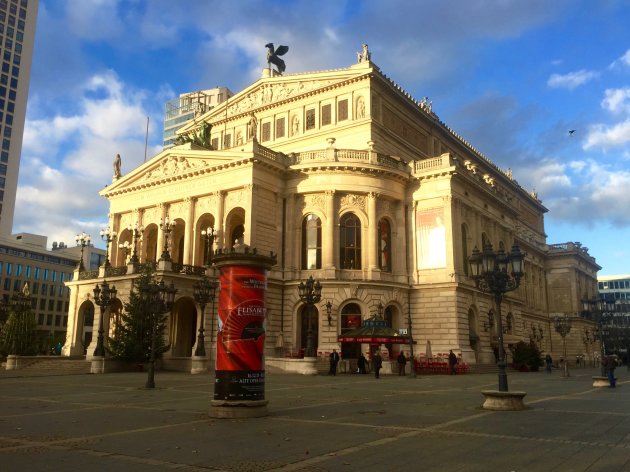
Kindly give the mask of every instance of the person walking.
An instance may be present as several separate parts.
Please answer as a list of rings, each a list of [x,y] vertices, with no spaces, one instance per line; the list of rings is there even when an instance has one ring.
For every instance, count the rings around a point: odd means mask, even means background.
[[[367,360],[363,354],[364,353],[360,353],[360,354],[357,361],[358,373],[361,374],[366,374],[366,370]]]
[[[456,373],[457,357],[454,353],[452,349],[451,348],[448,358],[448,360],[450,368],[450,375],[455,375]]]
[[[545,362],[547,374],[552,372],[552,365],[553,363],[552,358],[549,353],[545,356]]]
[[[407,359],[404,353],[405,352],[401,350],[399,354],[397,359],[399,372],[399,376],[403,376],[406,375],[405,368],[407,361]]]
[[[616,366],[616,360],[611,356],[605,356],[603,362],[604,369],[609,381],[609,388],[616,388],[616,381],[614,373]]]
[[[330,357],[330,366],[328,375],[331,375],[336,376],[337,370],[337,366],[339,362],[340,358],[339,354],[337,353],[336,349],[333,349],[333,350],[329,357]]]
[[[380,372],[379,372],[382,367],[382,359],[379,352],[377,351],[373,354],[372,361],[372,367],[374,371],[375,376],[376,380],[380,378]]]

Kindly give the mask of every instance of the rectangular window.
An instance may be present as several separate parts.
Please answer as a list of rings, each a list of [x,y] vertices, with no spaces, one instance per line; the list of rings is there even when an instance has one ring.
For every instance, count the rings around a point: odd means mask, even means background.
[[[276,139],[281,138],[285,136],[285,118],[278,118],[276,121],[275,137]]]
[[[17,292],[18,291],[20,291],[22,287],[20,279],[15,279],[13,286],[13,290]]]
[[[13,268],[13,264],[9,262],[6,265],[6,275],[12,275]]]
[[[26,266],[25,269],[25,276],[28,278],[32,277],[31,276],[31,266]]]
[[[224,148],[226,149],[231,147],[231,134],[227,134],[224,139]]]
[[[40,310],[44,310],[45,309],[45,305],[46,301],[45,299],[40,299],[39,302],[39,308]]]
[[[52,285],[51,283],[50,288],[50,296],[55,296],[55,285]]]
[[[50,299],[49,301],[48,299],[48,311],[53,311],[54,309],[54,300]]]
[[[337,121],[343,121],[348,119],[348,101],[349,100],[346,99],[338,101],[338,105],[337,116]]]
[[[46,284],[42,284],[42,295],[46,295],[48,290],[48,285]]]
[[[40,276],[40,269],[39,267],[35,267],[34,274],[34,278],[35,280],[39,280]]]
[[[32,285],[32,290],[31,290],[33,295],[38,295],[39,293],[39,284],[38,282],[34,282]]]
[[[52,326],[53,320],[53,316],[52,314],[48,314],[46,318],[47,318],[46,323],[47,326]]]
[[[11,287],[11,279],[9,278],[5,278],[4,285],[4,289],[5,291],[9,291]]]
[[[311,109],[306,111],[305,128],[306,130],[310,130],[315,128],[315,109]]]
[[[20,263],[16,264],[16,273],[15,275],[19,277],[22,273],[22,264],[18,264]]]
[[[52,282],[56,282],[57,280],[57,271],[53,270],[52,273]]]
[[[56,309],[57,312],[61,312],[63,307],[63,302],[62,300],[58,300],[57,302]]]
[[[271,139],[271,123],[269,122],[265,122],[262,126],[262,134],[261,138],[262,142],[270,141]]]
[[[38,316],[38,324],[40,325],[44,325],[45,319],[45,315],[41,313]]]
[[[213,138],[211,142],[211,145],[214,150],[217,150],[218,148],[219,139],[217,138]]]
[[[322,126],[328,125],[331,124],[331,104],[327,104],[322,106],[321,111],[321,122]]]
[[[47,281],[48,279],[49,281],[49,271],[48,269],[44,269],[43,276],[43,280]]]

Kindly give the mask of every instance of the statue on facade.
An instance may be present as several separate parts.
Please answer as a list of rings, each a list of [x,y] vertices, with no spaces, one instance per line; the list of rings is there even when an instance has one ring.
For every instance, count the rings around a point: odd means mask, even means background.
[[[114,160],[113,165],[114,174],[114,178],[117,179],[121,177],[121,158],[120,154],[117,154]]]
[[[254,114],[252,114],[248,123],[247,128],[247,139],[256,141],[257,125],[257,120]]]
[[[271,68],[271,64],[274,64],[277,68],[277,73],[281,74],[286,70],[285,62],[279,57],[287,53],[290,47],[282,45],[275,49],[273,43],[268,43],[264,46],[267,48],[267,60],[269,68]]]
[[[212,127],[210,123],[204,121],[201,125],[198,133],[192,132],[189,134],[183,134],[179,136],[175,139],[175,144],[179,145],[187,143],[191,143],[203,147],[207,149],[212,149],[210,137],[211,137],[211,129]]]
[[[364,43],[362,45],[362,51],[358,52],[357,53],[357,59],[358,63],[365,62],[369,62],[371,59],[371,53],[369,52],[368,45]]]

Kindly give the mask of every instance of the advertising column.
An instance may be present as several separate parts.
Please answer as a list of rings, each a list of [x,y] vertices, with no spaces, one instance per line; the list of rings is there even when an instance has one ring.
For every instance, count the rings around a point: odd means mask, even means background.
[[[214,256],[213,261],[219,270],[220,290],[218,300],[218,325],[216,349],[214,396],[211,402],[210,416],[218,418],[236,418],[265,416],[267,412],[265,396],[265,374],[264,355],[265,335],[267,272],[276,262],[274,255],[262,256],[244,246],[238,249],[219,253]]]

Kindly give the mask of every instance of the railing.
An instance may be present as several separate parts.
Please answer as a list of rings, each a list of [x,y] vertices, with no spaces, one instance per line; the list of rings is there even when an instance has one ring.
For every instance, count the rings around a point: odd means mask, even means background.
[[[205,268],[197,266],[177,263],[172,263],[172,271],[188,275],[192,275],[203,276],[205,273]]]
[[[451,164],[450,154],[444,154],[444,155],[437,157],[414,162],[414,169],[415,173],[424,171],[438,168],[449,167]]]
[[[94,279],[98,278],[99,271],[98,270],[95,270],[91,271],[84,271],[79,273],[78,281],[79,280],[85,280]]]
[[[126,275],[127,273],[127,266],[125,265],[126,266],[113,267],[109,267],[105,269],[105,275],[106,277],[119,276]]]

